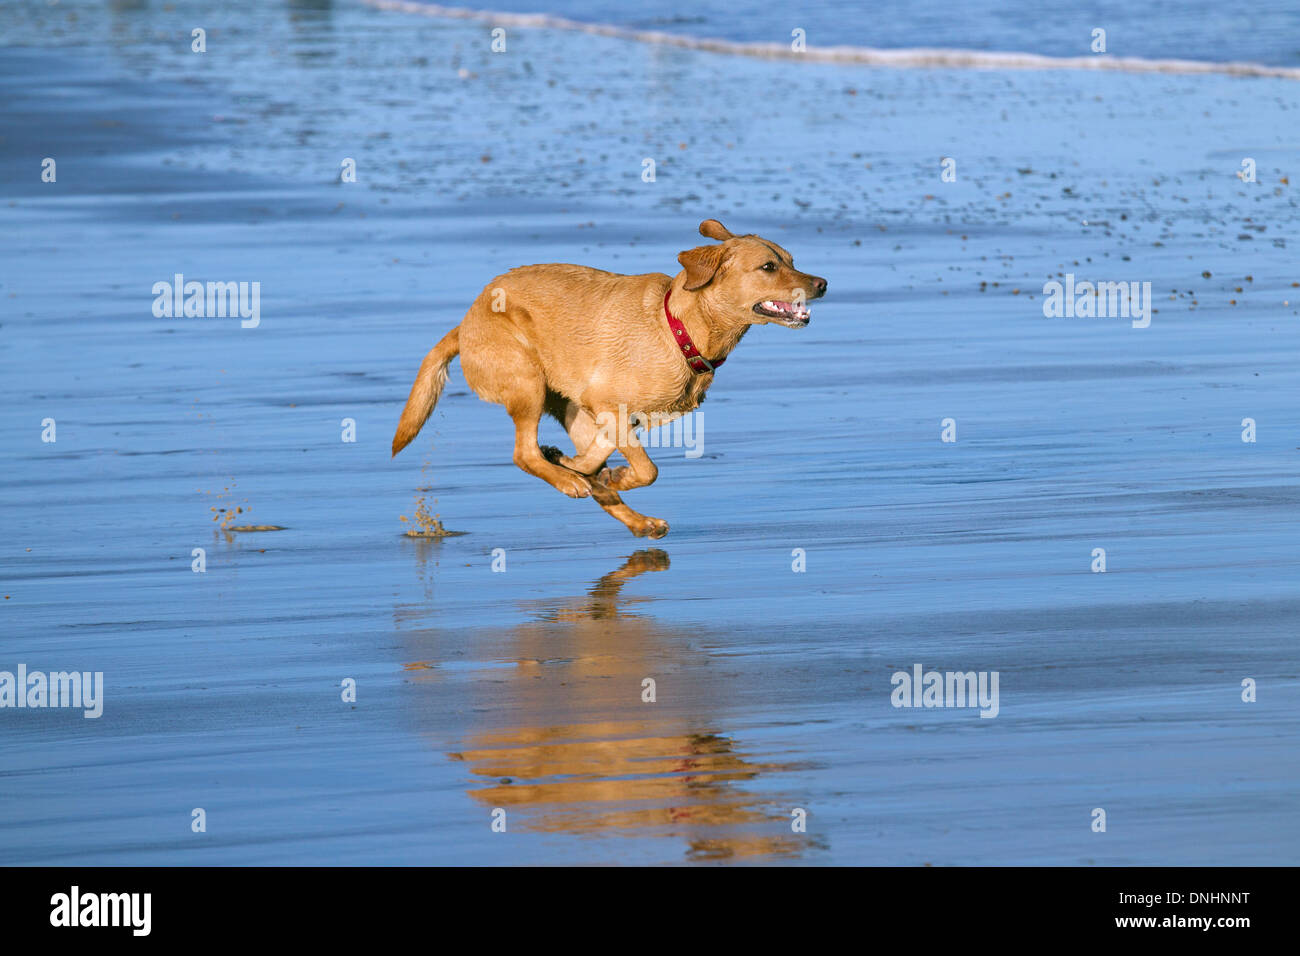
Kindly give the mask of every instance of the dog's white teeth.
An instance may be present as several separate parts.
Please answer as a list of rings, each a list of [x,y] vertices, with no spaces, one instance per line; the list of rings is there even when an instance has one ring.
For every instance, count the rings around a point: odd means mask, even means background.
[[[759,304],[769,312],[786,319],[807,320],[810,316],[810,312],[806,307],[796,305],[790,302],[771,300],[766,300]]]

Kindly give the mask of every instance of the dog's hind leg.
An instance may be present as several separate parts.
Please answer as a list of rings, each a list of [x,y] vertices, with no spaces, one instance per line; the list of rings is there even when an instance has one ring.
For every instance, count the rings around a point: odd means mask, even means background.
[[[536,438],[541,415],[540,400],[535,405],[523,404],[508,404],[507,409],[515,422],[515,444],[513,460],[516,465],[526,472],[545,481],[568,496],[578,498],[589,496],[592,492],[590,482],[576,472],[552,463],[543,455]]]
[[[460,327],[459,342],[462,368],[467,384],[484,400],[505,406],[515,424],[514,462],[520,469],[543,480],[570,497],[590,496],[590,485],[586,478],[547,460],[538,445],[538,429],[548,393],[544,371],[534,351],[526,345],[503,318],[488,311],[485,291],[471,308]]]
[[[591,495],[591,486],[587,479],[574,471],[549,461],[538,444],[538,431],[546,395],[545,382],[539,369],[531,376],[521,375],[514,378],[503,402],[515,425],[515,443],[513,461],[522,470],[543,480],[570,497],[581,498]]]

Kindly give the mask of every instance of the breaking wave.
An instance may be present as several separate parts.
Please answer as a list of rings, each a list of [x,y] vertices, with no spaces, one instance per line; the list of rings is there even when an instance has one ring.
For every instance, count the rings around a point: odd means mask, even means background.
[[[1055,57],[1029,53],[980,51],[949,48],[914,48],[890,49],[855,46],[810,46],[799,53],[782,43],[739,42],[577,21],[547,14],[528,14],[443,6],[411,0],[362,0],[374,8],[435,17],[478,21],[503,26],[571,31],[612,38],[717,53],[769,59],[798,60],[895,68],[931,68],[999,70],[1093,70],[1130,73],[1188,74],[1219,74],[1300,80],[1300,68],[1273,66],[1254,63],[1108,56]]]

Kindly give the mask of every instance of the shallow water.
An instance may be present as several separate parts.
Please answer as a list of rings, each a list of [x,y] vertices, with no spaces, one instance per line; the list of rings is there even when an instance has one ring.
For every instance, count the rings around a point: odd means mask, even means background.
[[[103,671],[105,715],[0,709],[0,863],[440,863],[782,861],[817,863],[1295,863],[1297,858],[1297,398],[1296,117],[1300,85],[1279,80],[801,68],[545,31],[512,33],[510,55],[490,55],[483,26],[331,4],[208,8],[209,54],[188,53],[188,17],[80,5],[76,30],[28,30],[6,4],[0,72],[0,262],[0,493],[3,668]],[[671,269],[701,219],[716,215],[734,229],[768,234],[831,284],[807,331],[756,328],[721,372],[701,413],[703,456],[659,449],[660,481],[627,501],[673,525],[664,541],[638,542],[589,501],[566,500],[510,464],[510,420],[453,379],[426,431],[393,462],[387,444],[419,360],[490,277],[525,261],[576,261],[627,273]],[[1044,319],[1043,281],[1067,271],[1082,278],[1151,280],[1159,309],[1146,330],[1119,319]],[[178,273],[202,280],[261,282],[261,322],[153,317],[151,286]],[[924,668],[1000,673],[1000,713],[891,707],[891,674]],[[789,130],[776,149],[742,104],[756,82]],[[457,538],[405,537],[420,496]],[[211,508],[248,506],[232,523],[283,525],[284,531],[222,534]],[[336,183],[341,157],[358,159],[359,183]],[[39,182],[39,158],[58,157],[58,184]],[[1259,183],[1236,178],[1243,155],[1258,159]],[[958,182],[939,181],[940,157],[957,157]],[[792,809],[808,810],[808,833],[791,832]],[[1094,807],[1108,810],[1107,833],[1089,830]],[[656,182],[641,182],[643,157],[658,157]],[[193,808],[207,810],[207,833],[190,832]],[[1258,702],[1241,702],[1242,679],[1258,681]],[[1257,442],[1240,441],[1244,417],[1258,422]],[[940,441],[942,419],[956,420],[957,442]]]

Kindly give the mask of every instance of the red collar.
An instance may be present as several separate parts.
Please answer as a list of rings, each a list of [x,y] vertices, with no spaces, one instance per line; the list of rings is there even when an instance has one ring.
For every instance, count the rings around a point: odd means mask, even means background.
[[[664,296],[664,312],[670,327],[687,363],[694,373],[701,374],[713,371],[725,362],[725,357],[712,362],[703,356],[694,344],[687,332],[683,323],[672,315],[668,305],[671,292],[671,287]]]

